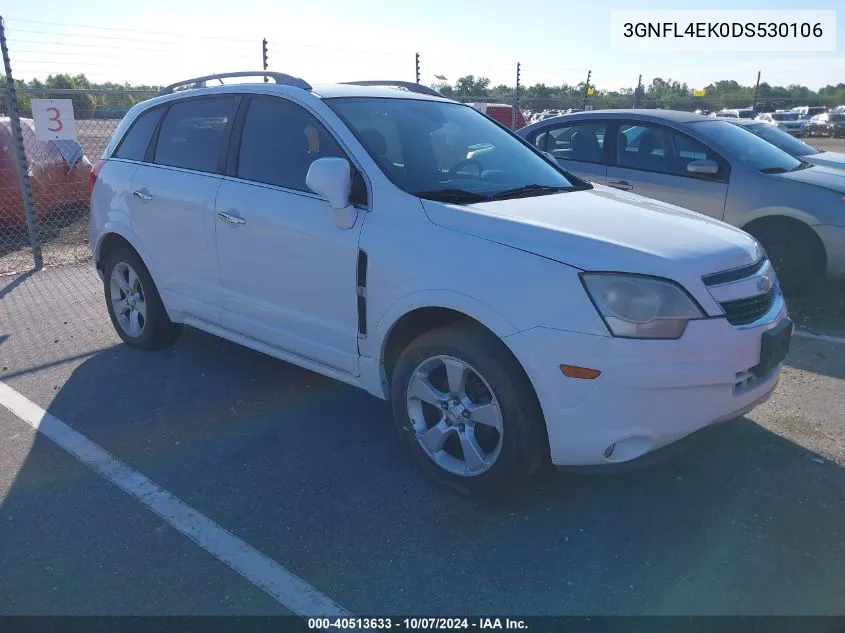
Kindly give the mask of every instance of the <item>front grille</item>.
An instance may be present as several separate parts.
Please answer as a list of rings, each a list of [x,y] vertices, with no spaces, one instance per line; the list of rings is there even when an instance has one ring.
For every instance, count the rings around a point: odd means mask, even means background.
[[[707,275],[702,278],[706,286],[710,286],[719,285],[736,281],[742,280],[755,274],[763,267],[767,260],[765,256],[751,264],[721,272]]]
[[[746,325],[755,321],[762,317],[773,305],[775,298],[775,287],[772,287],[767,293],[751,297],[728,301],[720,303],[728,321],[735,326]]]

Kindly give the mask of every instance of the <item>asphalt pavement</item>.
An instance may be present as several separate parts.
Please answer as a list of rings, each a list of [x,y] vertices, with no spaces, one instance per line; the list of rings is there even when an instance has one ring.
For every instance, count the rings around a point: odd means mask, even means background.
[[[840,295],[827,289],[793,309],[803,331],[823,338],[797,337],[773,400],[741,418],[709,428],[645,463],[609,472],[544,472],[523,495],[484,502],[466,499],[433,485],[407,458],[392,426],[388,405],[356,389],[190,329],[172,350],[145,354],[122,346],[107,318],[99,279],[87,265],[55,268],[24,276],[0,277],[0,381],[127,466],[124,482],[143,476],[195,513],[196,526],[215,525],[355,614],[845,614],[845,344]],[[172,521],[91,468],[0,405],[0,614],[272,614],[289,612],[285,601],[261,584],[262,576],[239,573],[230,555],[176,529]]]

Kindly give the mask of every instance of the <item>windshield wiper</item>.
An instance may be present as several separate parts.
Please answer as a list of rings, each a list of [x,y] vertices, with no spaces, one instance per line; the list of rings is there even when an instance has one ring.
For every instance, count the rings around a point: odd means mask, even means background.
[[[761,172],[765,174],[777,174],[784,173],[787,171],[785,168],[777,166],[778,167],[769,167],[760,169]]]
[[[414,195],[418,197],[431,200],[461,204],[468,204],[468,203],[489,201],[491,197],[480,193],[459,189],[439,189],[430,191],[416,192]]]
[[[543,195],[567,191],[572,189],[572,187],[566,186],[551,186],[535,184],[530,184],[521,187],[500,191],[490,196],[490,200],[498,200],[523,197]]]
[[[796,171],[806,169],[812,167],[813,165],[812,163],[805,161],[801,161],[799,165],[789,171]]]

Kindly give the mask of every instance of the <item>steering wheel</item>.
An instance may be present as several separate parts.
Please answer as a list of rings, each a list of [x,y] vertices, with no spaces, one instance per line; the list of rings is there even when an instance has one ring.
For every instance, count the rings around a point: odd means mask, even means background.
[[[478,171],[478,176],[481,176],[484,170],[483,164],[478,160],[474,158],[469,158],[460,161],[448,171],[448,175],[451,177],[456,177],[462,169],[470,165],[475,166]]]

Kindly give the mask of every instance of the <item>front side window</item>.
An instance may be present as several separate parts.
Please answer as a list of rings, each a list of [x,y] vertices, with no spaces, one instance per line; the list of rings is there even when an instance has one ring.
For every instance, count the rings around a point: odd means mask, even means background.
[[[115,157],[129,160],[138,161],[144,160],[150,141],[157,125],[165,109],[159,107],[141,114],[132,124],[130,128],[123,138],[115,153]]]
[[[304,181],[311,163],[319,158],[346,156],[335,140],[314,116],[298,105],[280,98],[252,98],[245,116],[238,157],[237,176],[243,179],[311,193]]]
[[[711,160],[719,164],[724,172],[724,166],[721,157],[700,142],[678,131],[656,125],[640,123],[624,123],[619,126],[617,136],[617,165],[628,168],[676,175],[693,176],[686,170],[689,163],[699,160]]]
[[[691,127],[698,135],[724,149],[726,155],[732,162],[735,160],[753,169],[759,170],[765,173],[780,173],[799,169],[803,163],[774,145],[751,132],[729,122],[723,121],[691,122]]]
[[[753,133],[793,156],[803,156],[818,153],[818,150],[807,144],[797,139],[788,133],[774,126],[766,124],[754,124],[746,127]]]
[[[465,105],[444,101],[363,97],[359,98],[334,98],[325,100],[341,118],[390,180],[400,188],[413,195],[458,203],[492,200],[529,195],[542,195],[589,186],[575,179],[570,180],[558,169],[484,115]]]
[[[605,137],[607,129],[607,122],[598,122],[582,121],[553,126],[545,129],[535,140],[537,147],[552,154],[559,159],[593,163],[602,163]]]
[[[226,141],[226,131],[228,122],[233,113],[234,97],[215,97],[188,100],[175,103],[170,107],[162,122],[156,145],[154,162],[158,164],[212,173],[217,171],[219,163]]]

